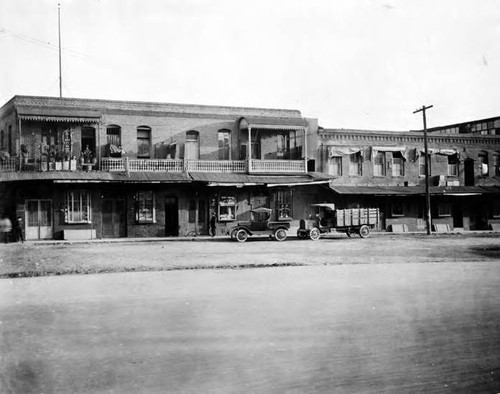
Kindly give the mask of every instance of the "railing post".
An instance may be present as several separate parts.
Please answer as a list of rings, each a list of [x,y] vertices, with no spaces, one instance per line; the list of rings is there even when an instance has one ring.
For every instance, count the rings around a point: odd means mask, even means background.
[[[128,175],[129,173],[129,158],[127,157],[125,157],[125,164],[124,162],[125,167],[125,171]]]

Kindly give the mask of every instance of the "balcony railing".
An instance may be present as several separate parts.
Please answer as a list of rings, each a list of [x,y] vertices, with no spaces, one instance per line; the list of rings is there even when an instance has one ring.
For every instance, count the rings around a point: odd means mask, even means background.
[[[305,162],[302,160],[260,160],[252,159],[249,166],[249,162],[245,160],[193,160],[171,159],[143,159],[121,158],[102,158],[97,165],[77,165],[77,160],[72,160],[70,166],[64,165],[68,163],[49,163],[45,162],[39,163],[23,164],[21,167],[17,156],[12,158],[0,160],[0,172],[31,171],[71,171],[82,170],[114,172],[204,172],[227,173],[302,173],[306,172]]]
[[[246,161],[237,161],[223,160],[219,161],[213,160],[214,161],[200,160],[185,160],[185,167],[186,171],[195,172],[217,172],[240,173],[247,173],[247,165]]]
[[[249,172],[262,173],[302,173],[306,171],[305,163],[304,160],[251,160],[251,168]]]

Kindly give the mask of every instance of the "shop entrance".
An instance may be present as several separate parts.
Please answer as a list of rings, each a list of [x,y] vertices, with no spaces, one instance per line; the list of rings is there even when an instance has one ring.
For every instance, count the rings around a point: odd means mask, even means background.
[[[126,199],[114,199],[108,198],[102,200],[102,238],[117,238],[126,237]]]
[[[165,236],[179,236],[179,222],[178,218],[179,214],[178,209],[178,201],[177,197],[171,196],[173,197],[166,197],[165,204]]]
[[[26,222],[26,240],[53,239],[52,216],[52,200],[27,200],[26,203],[27,208],[25,224]]]

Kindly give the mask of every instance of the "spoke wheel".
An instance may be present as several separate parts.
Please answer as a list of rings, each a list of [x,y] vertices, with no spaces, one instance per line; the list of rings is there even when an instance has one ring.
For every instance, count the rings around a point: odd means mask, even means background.
[[[310,239],[314,241],[319,240],[321,234],[320,230],[316,227],[315,227],[311,229],[309,235]]]
[[[235,236],[237,241],[240,242],[245,242],[248,238],[248,233],[246,230],[242,229],[241,229],[237,231]]]
[[[349,229],[347,229],[346,234],[349,238],[350,237],[352,236],[352,231]]]
[[[365,225],[364,225],[360,228],[359,233],[359,234],[361,238],[365,238],[369,236],[370,231],[369,227]]]
[[[287,234],[285,230],[283,229],[279,229],[275,231],[274,236],[277,241],[283,241],[287,238]]]

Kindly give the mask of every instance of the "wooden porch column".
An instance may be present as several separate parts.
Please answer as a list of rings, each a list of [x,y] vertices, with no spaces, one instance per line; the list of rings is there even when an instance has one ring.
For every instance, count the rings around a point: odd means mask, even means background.
[[[251,145],[251,128],[249,125],[248,130],[248,144],[247,148],[248,166],[248,172],[251,173],[252,171],[252,159],[251,154],[252,156]]]
[[[305,172],[307,173],[307,155],[307,125],[304,129],[304,156]]]

